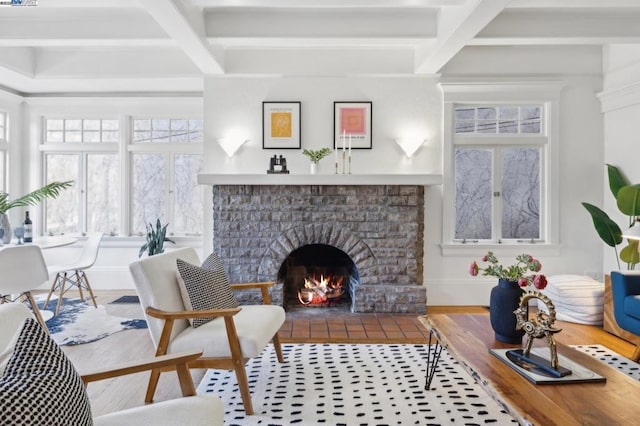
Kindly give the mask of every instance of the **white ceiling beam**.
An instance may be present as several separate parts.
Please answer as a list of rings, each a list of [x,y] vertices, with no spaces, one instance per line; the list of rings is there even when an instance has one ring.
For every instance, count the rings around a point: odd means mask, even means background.
[[[422,73],[435,74],[489,23],[500,13],[511,0],[469,0],[465,6],[454,11],[442,10],[442,29],[433,47],[429,49],[424,49],[425,53],[418,53],[416,59],[416,73]]]
[[[204,25],[201,11],[187,11],[178,0],[138,0],[158,23],[196,65],[204,74],[219,74],[224,73],[224,65],[222,48],[215,49],[209,45],[204,33]]]
[[[23,76],[33,78],[35,75],[35,52],[33,48],[17,47],[0,47],[0,66],[10,70]]]
[[[510,39],[524,39],[528,38],[561,40],[565,38],[569,40],[583,38],[590,41],[600,38],[604,40],[629,37],[633,39],[640,37],[640,10],[627,10],[623,12],[616,10],[603,10],[585,9],[580,11],[574,10],[535,9],[533,10],[511,9],[504,11],[478,33],[474,42],[482,43],[484,39],[497,40],[501,38],[508,43]]]
[[[34,8],[11,8],[0,13],[0,42],[4,45],[27,46],[50,45],[89,45],[93,43],[107,45],[115,45],[114,40],[121,40],[122,44],[136,43],[141,44],[145,43],[169,45],[173,43],[162,28],[145,11],[138,9],[47,9]],[[30,9],[30,13],[23,13],[25,9]]]
[[[141,7],[136,1],[128,0],[38,0],[38,7],[50,9],[51,8],[130,8]]]
[[[602,8],[608,10],[615,8],[638,8],[638,0],[513,0],[507,7],[508,9],[515,8],[551,8],[555,9],[560,8],[566,9],[587,8]]]
[[[286,47],[286,39],[302,39],[325,38],[330,39],[345,38],[380,39],[435,38],[437,34],[437,13],[431,9],[410,10],[395,8],[361,10],[343,10],[339,11],[313,8],[303,9],[285,9],[274,11],[267,9],[255,9],[239,10],[226,8],[205,10],[204,21],[207,37],[212,38],[276,38],[284,41]]]
[[[190,0],[193,5],[203,8],[244,8],[248,7],[259,8],[362,8],[427,8],[438,7],[459,6],[464,4],[466,0]]]

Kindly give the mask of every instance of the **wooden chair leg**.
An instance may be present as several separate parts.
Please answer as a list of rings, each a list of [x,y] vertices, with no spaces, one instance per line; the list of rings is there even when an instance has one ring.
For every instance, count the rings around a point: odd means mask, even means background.
[[[152,403],[160,376],[160,370],[151,370],[150,377],[145,398],[145,403]]]
[[[631,359],[635,362],[638,362],[640,359],[640,341],[635,348],[634,352]]]
[[[247,415],[253,415],[254,413],[248,382],[248,378],[244,364],[244,360],[242,358],[238,359],[233,359],[234,369],[236,376],[242,399],[244,408]]]
[[[75,278],[75,282],[78,289],[79,295],[80,298],[82,302],[84,302],[84,298],[83,289],[80,272],[77,270],[74,271]]]
[[[63,276],[62,281],[60,285],[60,291],[57,304],[56,311],[55,315],[58,316],[62,305],[62,300],[65,292],[65,288],[67,280],[67,274],[66,270],[63,274]]]
[[[284,361],[281,345],[277,331],[276,333],[272,339],[272,343],[276,352],[277,358],[279,363],[284,363]]]
[[[25,296],[29,302],[31,306],[31,308],[37,320],[41,325],[46,332],[49,333],[49,330],[43,317],[42,316],[40,311],[37,305],[35,300],[32,295],[31,292],[25,292]]]
[[[252,415],[254,414],[245,366],[239,341],[234,321],[232,317],[224,317],[226,330],[233,364],[245,411],[246,415]]]
[[[85,285],[86,290],[88,291],[90,295],[94,305],[94,307],[98,307],[96,300],[86,273],[85,271],[79,271],[82,275],[82,281]]]
[[[51,296],[53,295],[60,284],[59,277],[60,279],[60,273],[57,273],[54,278],[51,289],[50,289],[42,309],[46,309],[50,300]]]

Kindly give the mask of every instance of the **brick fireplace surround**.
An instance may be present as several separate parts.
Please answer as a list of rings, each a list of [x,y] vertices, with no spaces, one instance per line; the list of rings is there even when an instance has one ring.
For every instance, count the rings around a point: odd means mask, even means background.
[[[281,267],[291,252],[305,245],[316,244],[330,245],[346,253],[355,264],[359,275],[359,284],[353,287],[351,312],[426,313],[426,289],[423,285],[424,186],[418,185],[213,185],[213,247],[220,255],[232,282],[276,281]],[[283,304],[283,282],[278,282],[272,291],[273,303]]]

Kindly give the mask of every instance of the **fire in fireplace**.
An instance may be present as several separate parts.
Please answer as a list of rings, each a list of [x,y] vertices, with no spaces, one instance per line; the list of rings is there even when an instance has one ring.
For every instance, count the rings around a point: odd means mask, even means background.
[[[278,280],[284,283],[283,290],[284,307],[288,310],[306,307],[351,307],[353,288],[358,282],[358,273],[355,265],[347,254],[333,246],[321,244],[310,244],[301,247],[291,252],[282,265],[278,274]]]
[[[304,287],[298,290],[298,299],[302,305],[320,305],[331,304],[332,302],[339,301],[340,297],[344,294],[343,281],[344,283],[344,276],[329,276],[325,277],[322,273],[319,277],[315,274],[310,274],[304,281]]]

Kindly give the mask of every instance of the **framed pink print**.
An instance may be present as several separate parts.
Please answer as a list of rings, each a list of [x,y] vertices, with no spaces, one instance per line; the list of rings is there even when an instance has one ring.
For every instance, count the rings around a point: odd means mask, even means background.
[[[334,149],[344,148],[361,149],[372,149],[372,102],[334,102]]]

